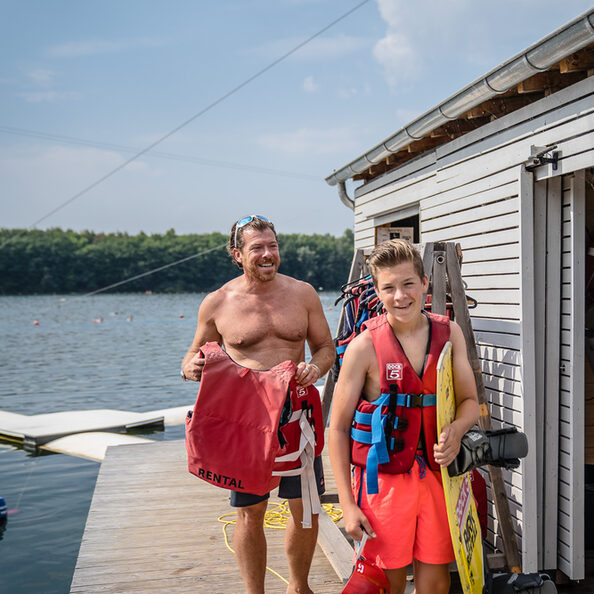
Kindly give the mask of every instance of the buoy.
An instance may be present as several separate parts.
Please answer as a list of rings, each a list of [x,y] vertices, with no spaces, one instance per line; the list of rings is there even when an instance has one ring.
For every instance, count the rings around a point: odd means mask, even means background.
[[[334,307],[330,306],[326,309],[330,311],[334,309],[332,308]]]
[[[8,513],[7,506],[4,498],[0,496],[0,519],[3,519],[7,517]]]
[[[127,321],[129,322],[133,320],[133,319],[132,315],[131,315],[127,317],[126,320]]]
[[[183,314],[179,314],[179,317],[180,319],[185,317],[184,316]]]
[[[93,319],[93,322],[96,323],[102,323],[104,318],[100,317],[98,318]]]
[[[145,293],[145,295],[152,295],[152,291],[150,290],[146,290]]]
[[[33,323],[33,325],[37,326],[39,325],[39,321],[38,320],[34,320]]]

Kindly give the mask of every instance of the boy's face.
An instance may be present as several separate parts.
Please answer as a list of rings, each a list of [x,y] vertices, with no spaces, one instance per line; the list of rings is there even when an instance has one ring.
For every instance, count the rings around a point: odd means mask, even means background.
[[[412,262],[404,262],[394,266],[378,269],[376,276],[376,291],[386,310],[393,319],[401,323],[411,322],[418,316],[423,308],[423,295],[428,289],[428,279],[426,275],[422,280],[416,272]]]

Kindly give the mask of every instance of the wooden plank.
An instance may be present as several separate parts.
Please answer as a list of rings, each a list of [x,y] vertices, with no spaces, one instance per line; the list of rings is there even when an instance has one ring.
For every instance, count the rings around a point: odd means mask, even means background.
[[[571,267],[572,279],[570,293],[572,307],[570,327],[571,341],[571,420],[566,429],[561,429],[560,449],[563,447],[563,438],[567,439],[572,459],[569,488],[572,505],[571,515],[567,523],[561,525],[567,529],[570,535],[571,556],[568,563],[559,565],[560,569],[572,579],[583,579],[585,572],[583,516],[584,496],[584,337],[585,318],[584,314],[585,274],[585,232],[584,228],[585,214],[585,182],[584,171],[576,173],[568,179],[570,191],[565,199],[569,200],[572,225],[570,241],[571,245]]]
[[[448,228],[452,226],[475,221],[481,221],[499,216],[518,212],[519,206],[519,201],[517,196],[512,196],[494,203],[484,205],[478,204],[471,208],[457,212],[451,210],[449,214],[434,218],[428,219],[425,212],[422,213],[423,221],[423,232],[430,232],[436,229]]]
[[[444,235],[447,234],[448,240],[456,241],[470,235],[475,235],[517,227],[518,223],[518,213],[510,213],[504,215],[488,218],[484,220],[475,220],[469,223],[461,223],[451,228],[443,227],[427,230],[424,227],[424,223],[422,217],[420,222],[422,241],[426,242],[442,240]]]
[[[219,516],[232,511],[228,504],[228,492],[211,486],[188,473],[183,439],[144,445],[110,447],[100,470],[71,586],[71,593],[102,592],[134,593],[171,592],[243,592],[243,585],[233,554],[226,547]],[[317,547],[310,574],[310,586],[317,592],[336,593],[342,585],[322,551]],[[284,549],[284,530],[267,530],[268,552],[268,565],[286,577],[288,572]],[[282,592],[287,587],[279,578],[267,571],[266,582],[267,591]],[[327,481],[333,486],[332,476],[328,474]],[[228,526],[229,539],[233,528]]]
[[[521,165],[518,169],[519,191],[521,210],[520,214],[521,284],[522,301],[521,308],[521,363],[523,382],[523,408],[524,418],[521,426],[527,437],[528,443],[528,453],[523,462],[524,495],[523,512],[526,518],[522,536],[522,567],[525,572],[533,572],[538,570],[538,517],[537,474],[536,401],[535,387],[536,383],[535,345],[536,339],[536,331],[534,303],[535,298],[534,281],[535,244],[534,227],[534,182],[532,173],[526,171]]]
[[[543,470],[546,477],[543,498],[544,521],[543,526],[543,567],[555,567],[557,555],[557,531],[558,521],[554,511],[557,507],[558,496],[559,418],[559,372],[560,346],[559,342],[560,320],[560,265],[561,239],[560,234],[562,194],[560,177],[547,180],[547,192],[546,201],[547,213],[546,234],[547,238],[546,267],[546,287],[545,298],[546,304],[545,323],[546,333],[545,340],[546,348],[544,404],[545,408],[544,423],[545,466]]]
[[[432,295],[431,312],[441,315],[446,315],[446,260],[445,243],[437,242],[433,244],[432,283]]]
[[[344,583],[348,580],[352,572],[353,566],[354,550],[335,522],[330,518],[326,512],[322,511],[319,517],[319,530],[318,541],[323,551],[339,579]]]
[[[517,187],[513,180],[504,184],[485,189],[480,192],[480,202],[477,198],[477,194],[476,190],[454,201],[450,200],[436,204],[432,206],[426,203],[423,204],[423,217],[428,220],[447,215],[456,212],[463,212],[475,208],[479,205],[484,206],[506,199],[511,198],[517,195]]]
[[[475,342],[459,266],[455,244],[448,242],[446,246],[446,264],[454,308],[455,318],[462,330],[466,341],[468,356],[474,375],[479,397],[480,411],[480,417],[479,424],[483,430],[491,429],[491,422],[480,364],[477,354]],[[501,469],[488,466],[488,470],[503,541],[507,564],[511,571],[520,571],[521,565],[509,509],[504,487]]]

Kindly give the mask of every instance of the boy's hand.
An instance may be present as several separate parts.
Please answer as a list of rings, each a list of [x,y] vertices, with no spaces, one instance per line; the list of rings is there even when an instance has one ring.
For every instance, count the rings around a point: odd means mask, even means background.
[[[456,457],[460,449],[461,438],[455,425],[451,424],[444,427],[439,437],[438,443],[434,445],[434,455],[435,461],[443,467],[447,467]]]
[[[367,518],[358,506],[354,505],[346,508],[343,507],[343,519],[346,531],[352,538],[358,541],[362,539],[364,530],[370,538],[375,538],[375,534]]]

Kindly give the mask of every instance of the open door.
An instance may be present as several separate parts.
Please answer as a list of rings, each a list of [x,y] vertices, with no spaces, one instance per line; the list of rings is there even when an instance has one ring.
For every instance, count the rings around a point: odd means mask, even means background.
[[[586,211],[585,196],[585,175],[583,170],[562,178],[561,288],[560,390],[559,395],[559,455],[557,567],[573,580],[583,579],[585,572],[584,537],[584,522],[585,518],[584,499],[585,484],[584,479],[585,387],[584,376],[585,354],[585,257],[586,253],[585,236]]]

